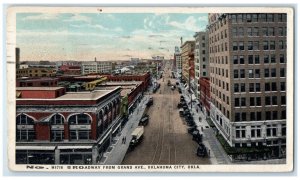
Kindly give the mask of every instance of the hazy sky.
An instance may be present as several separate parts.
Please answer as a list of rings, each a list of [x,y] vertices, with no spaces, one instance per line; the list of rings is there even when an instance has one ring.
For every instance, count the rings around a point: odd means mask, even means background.
[[[149,58],[156,55],[161,55],[168,59],[174,52],[174,46],[180,46],[180,37],[183,37],[183,41],[192,40],[195,32],[205,30],[208,21],[207,14],[165,14],[143,13],[134,13],[86,14],[82,13],[78,14],[65,13],[57,14],[25,13],[17,14],[17,45],[21,50],[21,60],[93,60],[96,56],[98,60],[127,60],[132,57]]]

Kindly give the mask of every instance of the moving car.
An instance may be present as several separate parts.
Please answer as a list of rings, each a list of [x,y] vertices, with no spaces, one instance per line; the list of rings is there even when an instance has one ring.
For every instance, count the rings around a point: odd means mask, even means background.
[[[147,103],[146,102],[146,106],[148,106],[148,107],[152,105],[153,105],[153,97],[150,97]]]
[[[148,125],[149,120],[149,116],[145,116],[141,118],[139,122],[139,126],[144,126]]]

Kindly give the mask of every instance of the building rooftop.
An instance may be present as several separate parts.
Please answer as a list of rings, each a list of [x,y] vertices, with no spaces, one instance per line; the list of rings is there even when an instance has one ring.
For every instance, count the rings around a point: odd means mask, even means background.
[[[56,98],[56,100],[96,100],[103,96],[104,95],[112,91],[110,90],[95,90],[91,92],[85,92],[87,91],[81,92],[69,92],[61,96]]]
[[[37,90],[44,91],[49,91],[49,90],[51,91],[61,89],[65,87],[16,87],[16,89],[17,91],[26,90],[39,91]]]

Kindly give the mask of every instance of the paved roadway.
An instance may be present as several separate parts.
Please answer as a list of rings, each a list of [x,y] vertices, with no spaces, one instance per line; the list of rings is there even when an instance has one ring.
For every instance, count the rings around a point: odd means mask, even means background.
[[[184,120],[179,117],[177,106],[180,99],[180,95],[177,90],[172,91],[170,86],[166,86],[169,79],[175,85],[175,79],[170,79],[170,72],[167,65],[162,79],[158,80],[161,85],[160,89],[154,94],[152,96],[154,100],[154,105],[149,108],[147,113],[149,114],[150,118],[149,124],[145,127],[144,138],[141,144],[140,144],[133,150],[127,152],[123,160],[122,164],[141,164],[145,165],[150,164],[210,164],[209,158],[202,158],[196,156],[197,143],[192,140],[192,136],[186,132],[188,127]]]

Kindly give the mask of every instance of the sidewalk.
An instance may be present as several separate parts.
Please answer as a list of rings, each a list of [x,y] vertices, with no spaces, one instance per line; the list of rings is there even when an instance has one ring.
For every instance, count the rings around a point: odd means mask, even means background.
[[[112,140],[117,142],[116,143],[111,145],[108,149],[110,150],[106,152],[105,152],[102,159],[105,159],[99,163],[101,164],[110,165],[120,165],[122,162],[124,157],[125,157],[131,138],[131,134],[133,131],[138,125],[139,121],[141,118],[146,107],[146,103],[149,98],[149,95],[144,95],[144,96],[137,108],[134,111],[130,116],[129,114],[129,119],[125,126],[122,130],[119,135]],[[126,140],[125,144],[122,144],[122,138],[126,136]]]
[[[182,90],[182,94],[184,97],[187,103],[191,113],[193,115],[195,124],[196,124],[197,128],[199,131],[203,136],[203,143],[207,148],[210,153],[209,152],[209,157],[212,164],[231,164],[231,162],[226,153],[223,149],[221,145],[216,138],[213,131],[210,127],[206,120],[206,119],[205,115],[201,112],[200,108],[198,107],[196,103],[193,103],[192,108],[191,110],[191,104],[189,104],[191,99],[190,96],[191,96],[190,92],[189,94],[182,85],[180,82],[180,86]],[[198,113],[196,109],[196,108],[198,108]],[[201,120],[200,122],[199,118],[200,116]]]

